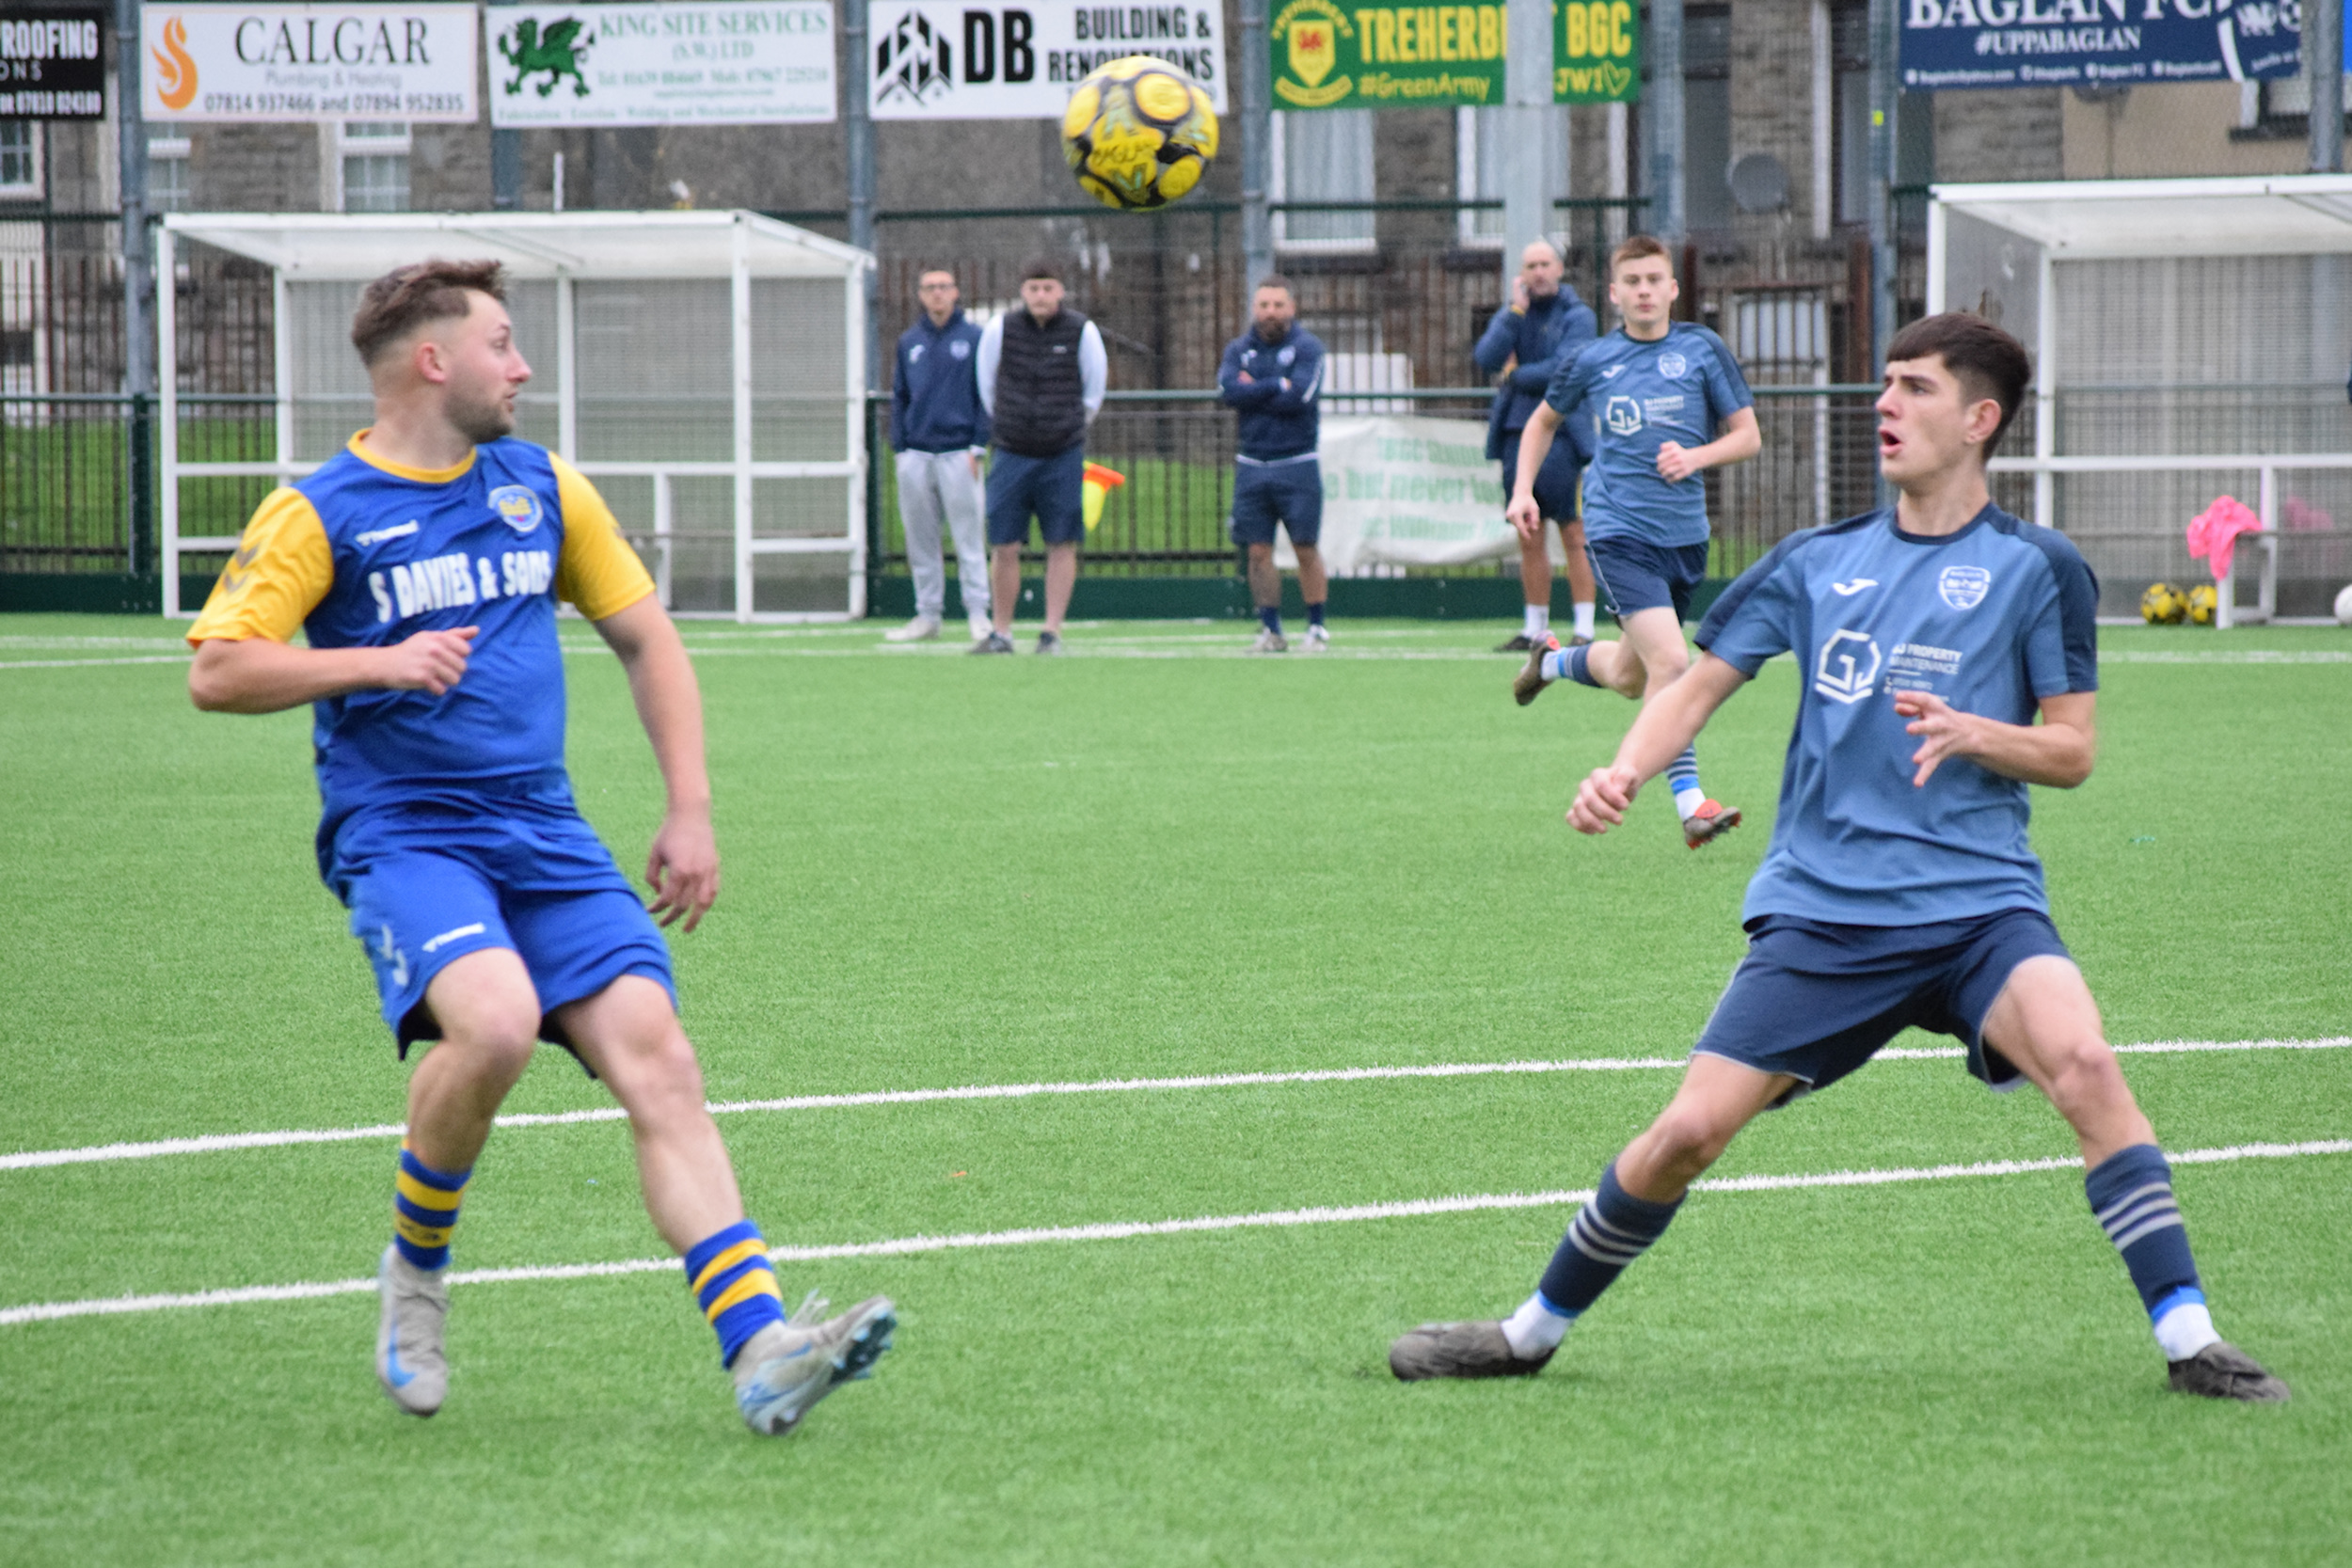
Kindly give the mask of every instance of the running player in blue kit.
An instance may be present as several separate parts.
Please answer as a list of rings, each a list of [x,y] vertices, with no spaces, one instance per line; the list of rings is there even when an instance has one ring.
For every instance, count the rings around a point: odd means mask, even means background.
[[[1702,471],[1750,458],[1760,450],[1760,435],[1747,385],[1726,345],[1708,328],[1669,319],[1679,291],[1664,244],[1638,234],[1612,253],[1610,296],[1622,324],[1564,364],[1526,425],[1519,446],[1518,478],[1507,515],[1524,538],[1540,538],[1540,509],[1534,491],[1556,433],[1567,416],[1598,417],[1597,450],[1586,473],[1583,497],[1587,552],[1601,594],[1622,627],[1622,640],[1563,649],[1554,639],[1541,640],[1514,683],[1514,696],[1524,706],[1553,680],[1563,678],[1651,701],[1689,667],[1682,623],[1708,564],[1709,532]],[[1667,770],[1687,846],[1698,848],[1740,824],[1740,813],[1710,800],[1700,784],[1695,751],[1685,751]]]
[[[532,372],[516,348],[498,263],[435,261],[396,269],[364,289],[351,332],[374,390],[375,422],[307,477],[263,500],[193,628],[192,697],[205,710],[265,714],[310,703],[323,816],[316,841],[319,866],[371,959],[396,1049],[435,1041],[412,1074],[394,1195],[393,1239],[379,1261],[378,1379],[402,1410],[431,1417],[447,1396],[447,1266],[462,1195],[501,1105],[542,1038],[566,1047],[628,1113],[646,1206],[717,1333],[743,1419],[760,1433],[784,1433],[837,1384],[866,1375],[896,1325],[893,1304],[880,1296],[821,1323],[815,1295],[787,1320],[761,1232],[748,1220],[676,1007],[669,951],[653,916],[693,929],[720,890],[697,684],[683,645],[612,514],[585,477],[543,448],[512,438],[516,395]],[[564,761],[565,709],[557,599],[576,604],[619,657],[667,787],[667,811],[649,852],[650,912],[576,808]]]
[[[1596,835],[1621,822],[1638,789],[1691,742],[1715,709],[1776,654],[1793,653],[1803,683],[1772,839],[1744,903],[1750,947],[1703,1032],[1672,1103],[1609,1164],[1534,1292],[1507,1321],[1423,1324],[1391,1345],[1391,1368],[1400,1379],[1531,1375],[1547,1364],[1577,1318],[1666,1229],[1690,1186],[1754,1117],[1853,1072],[1906,1026],[1950,1034],[1966,1045],[1968,1070],[1995,1089],[2033,1083],[2068,1121],[2083,1149],[2087,1197],[2139,1292],[2176,1391],[2257,1402],[2286,1400],[2287,1386],[2216,1333],[2160,1148],[2106,1045],[2096,1004],[2049,918],[2041,865],[2028,845],[2029,784],[2071,789],[2090,776],[2095,756],[2095,578],[2071,544],[1991,504],[1984,466],[2022,401],[2031,372],[2022,344],[1979,317],[1947,313],[1913,325],[1892,342],[1878,410],[1882,472],[1899,493],[1897,507],[1792,535],[1734,582],[1703,622],[1699,664],[1644,706],[1613,762],[1582,784],[1569,821]]]

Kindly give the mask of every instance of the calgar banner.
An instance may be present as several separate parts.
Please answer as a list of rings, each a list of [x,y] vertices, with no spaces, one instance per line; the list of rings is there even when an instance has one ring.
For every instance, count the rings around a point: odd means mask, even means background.
[[[1458,564],[1517,555],[1518,537],[1504,518],[1499,465],[1485,457],[1485,422],[1408,416],[1325,417],[1318,448],[1325,498],[1319,549],[1329,571],[1344,575],[1367,564]],[[1286,535],[1278,541],[1278,557],[1291,566]]]
[[[498,128],[829,122],[836,117],[835,48],[831,0],[713,0],[698,3],[536,5],[485,8],[483,21],[490,64],[492,123]]]
[[[2298,0],[1901,0],[1900,71],[1904,89],[2027,87],[2284,78],[2301,71]]]
[[[141,11],[146,68],[141,73],[143,118],[162,121],[310,121],[339,119],[471,122],[480,117],[476,94],[476,8],[470,4],[233,5],[148,2]]]
[[[1069,0],[1043,0],[1019,7],[991,7],[927,0],[872,0],[869,10],[874,39],[869,106],[875,119],[1059,119],[1079,81],[1109,60],[1140,54],[1169,63],[1208,93],[1217,113],[1227,113],[1226,65],[1221,34],[1222,0],[1199,0],[1193,5],[1087,5]]]

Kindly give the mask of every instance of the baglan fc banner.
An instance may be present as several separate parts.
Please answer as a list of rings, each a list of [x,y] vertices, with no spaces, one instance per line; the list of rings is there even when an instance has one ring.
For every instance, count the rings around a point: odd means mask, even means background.
[[[1270,19],[1268,35],[1276,107],[1286,110],[1438,106],[1488,106],[1503,104],[1509,12],[1506,4],[1361,7],[1334,0],[1286,0]],[[1641,75],[1639,7],[1630,0],[1555,0],[1552,10],[1553,102],[1562,103],[1632,102],[1638,98]]]
[[[673,0],[663,4],[538,4],[484,9],[494,128],[830,122],[837,114],[832,0]]]
[[[1905,90],[2082,86],[2284,78],[2300,73],[2300,6],[2296,0],[1899,0],[1901,81]]]
[[[978,6],[932,0],[871,0],[869,14],[874,36],[869,108],[875,119],[1059,119],[1074,87],[1091,71],[1110,60],[1139,54],[1162,59],[1202,88],[1221,115],[1229,110],[1221,24],[1223,0],[1198,0],[1192,5],[1087,5],[1069,0],[1035,0],[1023,6]]]
[[[237,5],[148,2],[141,9],[145,70],[141,72],[143,118],[160,121],[311,121],[336,119],[470,122],[480,118],[476,90],[477,8],[469,4]]]

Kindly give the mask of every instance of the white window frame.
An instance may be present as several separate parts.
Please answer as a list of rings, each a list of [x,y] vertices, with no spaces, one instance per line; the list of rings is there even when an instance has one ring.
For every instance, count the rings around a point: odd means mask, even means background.
[[[413,153],[413,129],[407,122],[358,122],[333,121],[322,126],[326,192],[325,210],[339,213],[347,211],[346,158],[361,156],[397,156],[407,160]],[[397,132],[373,130],[355,132],[354,125],[398,124]]]
[[[1456,199],[1473,200],[1482,198],[1478,178],[1480,109],[1462,105],[1455,111]],[[1558,143],[1546,152],[1558,162],[1549,169],[1549,199],[1554,202],[1570,198],[1572,163],[1569,141],[1572,124],[1565,104],[1549,105]],[[1465,208],[1456,213],[1457,244],[1465,248],[1500,250],[1504,243],[1500,221],[1492,231],[1482,232],[1479,226],[1483,212]],[[1557,207],[1548,209],[1543,228],[1548,234],[1558,231]],[[1501,198],[1499,189],[1490,197]]]
[[[1374,231],[1359,237],[1327,238],[1291,238],[1287,233],[1287,214],[1278,212],[1270,214],[1271,240],[1277,250],[1298,254],[1374,254],[1377,252],[1376,214],[1368,213],[1361,215],[1374,219]],[[1277,204],[1288,198],[1287,182],[1286,113],[1275,110],[1270,116],[1268,200]],[[1375,139],[1375,188],[1376,192],[1376,143]]]
[[[0,199],[14,200],[39,200],[43,195],[43,160],[42,125],[36,121],[18,121],[10,123],[22,124],[29,134],[27,147],[30,176],[26,181],[0,184]]]
[[[151,135],[147,142],[147,152],[150,167],[149,183],[150,204],[152,209],[154,186],[153,173],[155,166],[165,164],[177,165],[183,175],[192,175],[192,139],[186,136]],[[192,196],[192,180],[183,191],[183,198]],[[155,210],[187,210],[183,208]]]

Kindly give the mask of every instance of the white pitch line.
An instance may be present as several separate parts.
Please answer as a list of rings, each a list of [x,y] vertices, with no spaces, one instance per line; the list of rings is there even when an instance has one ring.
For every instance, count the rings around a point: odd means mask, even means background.
[[[0,659],[0,669],[51,669],[122,665],[183,664],[192,662],[193,654],[60,659]]]
[[[904,1237],[866,1243],[771,1247],[769,1256],[778,1263],[901,1256],[1049,1243],[1083,1243],[1256,1228],[1278,1228],[1581,1204],[1594,1196],[1592,1189],[1490,1194],[1214,1216]],[[0,1308],[0,1328],[31,1322],[372,1293],[377,1286],[372,1277],[167,1294],[95,1298]],[[1698,1192],[1746,1193],[1896,1184],[2080,1168],[2079,1158],[2047,1158],[1790,1175],[1765,1175],[1703,1180],[1692,1185]],[[451,1285],[550,1281],[673,1272],[679,1266],[675,1259],[640,1259],[620,1261],[453,1272]],[[2175,1165],[2352,1153],[2352,1138],[2288,1143],[2255,1143],[2169,1154]]]
[[[967,1101],[1011,1100],[1054,1096],[1478,1076],[1679,1069],[1688,1057],[1608,1058],[1446,1064],[993,1085],[800,1096],[707,1103],[713,1116]],[[224,1133],[0,1154],[0,1171],[326,1143],[397,1139],[406,1131],[401,1123],[343,1128]],[[2115,1046],[2117,1053],[2157,1054],[2331,1050],[2352,1047],[2352,1035],[2307,1039],[2266,1038],[2237,1041],[2164,1041]],[[499,1128],[559,1126],[624,1120],[627,1114],[615,1105],[553,1113],[516,1113],[496,1117]],[[1965,1055],[1960,1047],[1883,1049],[1876,1057],[1887,1060],[1947,1060]]]

